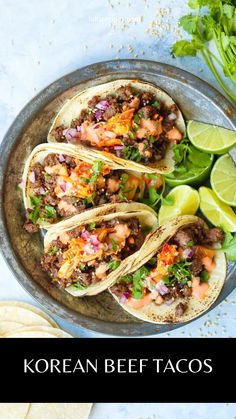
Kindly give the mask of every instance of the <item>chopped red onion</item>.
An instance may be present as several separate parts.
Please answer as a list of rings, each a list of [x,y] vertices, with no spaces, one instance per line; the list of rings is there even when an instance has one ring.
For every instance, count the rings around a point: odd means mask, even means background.
[[[102,117],[102,110],[100,109],[96,111],[95,114],[96,119],[98,119]]]
[[[62,191],[65,192],[66,190],[66,183],[63,179],[59,178],[58,180],[58,184],[59,184]]]
[[[29,176],[29,180],[33,183],[34,183],[36,179],[35,176],[35,172],[33,171],[31,171]]]
[[[119,302],[122,303],[126,303],[129,297],[129,293],[125,292],[126,293],[122,293],[124,294],[120,297]]]
[[[123,145],[119,146],[114,146],[114,149],[117,150],[122,150],[126,147]]]
[[[67,191],[72,188],[72,183],[70,182],[66,182],[66,191]]]
[[[192,257],[194,253],[193,250],[189,249],[185,249],[183,252],[183,256],[186,258],[191,258]]]
[[[81,132],[81,126],[77,126],[77,128],[76,126],[77,132]]]
[[[177,115],[175,113],[171,113],[168,115],[168,119],[171,121],[175,121],[177,119]]]
[[[108,101],[102,100],[104,101],[100,101],[96,106],[96,108],[97,108],[104,111],[110,106],[110,103]]]
[[[68,142],[71,138],[77,138],[78,136],[78,130],[74,128],[69,128],[64,130],[63,129],[63,134],[65,137]]]
[[[159,294],[163,296],[164,295],[169,291],[167,286],[164,284],[162,285],[161,285],[157,287],[157,292],[158,290]]]
[[[84,248],[83,248],[86,253],[91,254],[95,253],[95,252],[90,243],[86,243],[88,244],[85,244]]]
[[[81,234],[81,237],[82,239],[87,241],[89,238],[89,232],[88,231],[84,229]]]
[[[46,188],[42,186],[41,188],[40,186],[40,193],[41,195],[45,195],[47,191],[47,189]]]
[[[96,234],[91,234],[90,237],[90,241],[92,245],[99,245],[100,243]]]
[[[95,129],[99,129],[100,125],[98,124],[93,127]]]
[[[62,154],[59,154],[59,160],[61,163],[65,161],[66,159],[66,155]]]
[[[172,298],[170,299],[165,301],[165,304],[169,306],[170,305],[174,302],[174,298]]]
[[[106,131],[106,136],[112,139],[116,138],[117,134],[111,131]]]

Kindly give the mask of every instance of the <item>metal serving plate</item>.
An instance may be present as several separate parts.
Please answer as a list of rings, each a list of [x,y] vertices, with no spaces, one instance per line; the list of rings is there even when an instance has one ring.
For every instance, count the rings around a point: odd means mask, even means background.
[[[87,329],[116,336],[137,336],[152,335],[173,330],[181,325],[176,324],[166,325],[158,325],[138,321],[121,309],[108,292],[104,292],[94,297],[75,298],[51,284],[47,274],[43,273],[40,267],[40,257],[43,251],[42,237],[39,233],[30,235],[22,229],[24,218],[24,211],[21,193],[16,191],[16,183],[21,179],[24,165],[27,157],[36,145],[46,141],[47,132],[55,115],[65,100],[80,90],[99,84],[120,78],[140,79],[152,82],[167,91],[180,107],[186,119],[193,119],[211,123],[236,130],[236,116],[235,111],[227,100],[217,91],[203,81],[189,73],[168,65],[150,61],[140,60],[120,60],[97,63],[77,70],[59,79],[47,87],[28,103],[17,117],[8,131],[1,145],[0,154],[1,215],[0,224],[0,236],[2,252],[8,265],[21,285],[47,310],[69,322]],[[211,308],[220,303],[236,287],[236,266],[232,262],[229,266],[227,279],[218,300]]]

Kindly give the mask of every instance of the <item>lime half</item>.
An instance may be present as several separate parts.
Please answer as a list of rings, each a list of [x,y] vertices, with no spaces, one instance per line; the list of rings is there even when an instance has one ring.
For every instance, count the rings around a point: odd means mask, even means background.
[[[236,142],[236,132],[231,130],[208,124],[196,121],[190,120],[187,125],[187,134],[192,144],[198,149],[207,153],[222,154],[228,151]]]
[[[166,205],[161,205],[159,212],[159,226],[170,220],[182,215],[194,215],[197,211],[200,202],[199,195],[197,191],[191,187],[187,185],[181,185],[172,189],[166,197],[174,197],[174,202],[172,206]]]
[[[215,164],[212,170],[210,179],[212,188],[220,200],[226,204],[232,206],[236,206],[236,167],[231,157],[227,153],[218,159]]]
[[[202,170],[200,173],[193,175],[179,175],[174,172],[172,173],[177,175],[174,177],[168,177],[168,175],[165,175],[165,179],[167,184],[172,187],[174,187],[178,185],[184,185],[184,184],[188,185],[192,185],[194,186],[203,184],[209,177],[211,170],[212,164],[214,159],[214,155],[212,153],[210,156],[210,164],[204,168]]]
[[[205,187],[199,187],[200,203],[200,209],[204,215],[213,225],[217,226],[221,225],[231,232],[236,232],[236,215],[231,207],[220,201],[219,199],[212,189]]]

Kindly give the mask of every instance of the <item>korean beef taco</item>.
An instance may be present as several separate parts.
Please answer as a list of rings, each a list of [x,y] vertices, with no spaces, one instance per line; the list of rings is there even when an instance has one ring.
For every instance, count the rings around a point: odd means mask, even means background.
[[[185,215],[165,224],[149,236],[141,258],[133,269],[118,278],[116,282],[109,290],[124,309],[139,319],[154,323],[166,323],[173,322],[180,323],[188,321],[202,314],[212,305],[219,295],[225,281],[227,265],[224,252],[216,249],[218,244],[223,241],[224,233],[220,228],[206,228],[203,220],[195,216]]]
[[[26,221],[24,225],[25,229],[30,233],[38,231],[39,227],[48,229],[62,220],[80,213],[90,208],[94,208],[104,204],[134,201],[140,200],[159,189],[163,183],[161,174],[145,174],[140,172],[130,171],[122,168],[114,170],[113,166],[102,160],[88,154],[82,154],[73,146],[66,144],[42,144],[35,148],[28,159],[25,168],[23,178],[23,186],[24,202],[26,210]]]
[[[42,269],[50,274],[52,281],[60,287],[75,296],[94,295],[106,289],[115,282],[117,278],[131,269],[136,259],[141,257],[141,248],[147,235],[157,227],[157,220],[156,213],[144,204],[138,203],[116,203],[88,210],[58,224],[47,231],[44,243],[44,254],[41,259]]]
[[[126,80],[118,80],[92,87],[79,93],[66,101],[53,122],[48,135],[48,142],[67,142],[75,145],[80,150],[92,150],[95,156],[107,159],[121,167],[142,172],[153,173],[157,172],[167,174],[174,170],[173,152],[171,150],[171,145],[175,144],[181,140],[185,134],[185,122],[179,109],[170,96],[158,87],[150,83],[136,80],[134,81]]]

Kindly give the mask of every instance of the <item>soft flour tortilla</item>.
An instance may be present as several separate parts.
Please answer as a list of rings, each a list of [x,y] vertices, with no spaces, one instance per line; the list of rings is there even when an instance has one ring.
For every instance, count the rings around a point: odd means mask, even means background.
[[[6,321],[18,323],[22,324],[24,326],[46,326],[51,327],[58,328],[58,326],[54,320],[43,311],[37,307],[23,302],[17,301],[0,301],[0,318],[1,322]]]
[[[26,209],[31,208],[30,195],[30,182],[29,178],[30,170],[33,165],[37,163],[43,163],[46,156],[51,153],[68,155],[92,165],[99,158],[94,155],[89,148],[86,152],[81,153],[81,150],[78,150],[77,147],[67,144],[57,143],[55,144],[41,144],[34,148],[34,149],[28,158],[26,162],[23,174],[23,193],[24,205]],[[40,221],[39,224],[41,228],[48,229],[57,224],[57,223],[52,224],[46,221]],[[112,170],[123,169],[122,167],[118,167],[105,159],[103,159],[104,163],[109,166]],[[143,175],[139,172],[135,172],[135,177],[140,177]],[[145,184],[143,187],[142,194],[145,187]],[[101,161],[101,154],[99,157]]]
[[[106,95],[116,91],[119,87],[128,85],[138,90],[151,92],[155,96],[157,100],[165,104],[168,108],[175,103],[167,93],[158,87],[148,82],[132,80],[122,79],[92,87],[81,92],[66,101],[55,118],[49,131],[48,138],[49,143],[55,143],[56,141],[52,133],[58,126],[63,125],[67,128],[70,126],[72,119],[77,118],[82,109],[86,108],[89,100],[96,95],[101,97],[101,101]],[[167,150],[165,156],[162,160],[146,165],[129,160],[122,159],[113,154],[98,150],[94,148],[84,146],[80,144],[76,146],[79,152],[83,154],[92,152],[96,159],[102,158],[116,166],[115,168],[122,168],[149,173],[161,173],[165,174],[170,173],[174,170],[174,166],[173,153],[170,145]],[[176,126],[183,135],[185,135],[185,123],[183,117],[179,109],[178,114],[178,118],[176,122]],[[57,142],[58,145],[62,144]]]
[[[122,307],[125,310],[134,316],[144,321],[161,324],[166,323],[183,323],[191,320],[203,314],[215,301],[218,297],[224,284],[226,276],[227,266],[225,255],[223,251],[216,251],[215,257],[216,267],[214,271],[210,273],[209,284],[210,286],[208,295],[202,300],[192,297],[174,300],[174,303],[169,306],[165,304],[157,305],[153,302],[138,310],[129,307],[128,305],[120,303],[116,295],[110,291],[113,296]],[[197,222],[198,217],[185,215],[186,216],[179,217],[163,225],[147,239],[147,243],[141,257],[129,272],[126,272],[127,275],[134,272],[150,260],[155,255],[157,251],[164,243],[169,241],[180,228]],[[179,317],[175,316],[175,307],[181,302],[188,302],[188,307],[183,316]]]
[[[72,338],[72,336],[63,330],[45,326],[26,326],[28,327],[23,327],[5,334],[3,337],[8,338],[39,338],[47,337],[62,338]]]
[[[27,415],[27,419],[88,419],[92,407],[92,403],[32,403],[30,406],[29,412]]]
[[[28,411],[29,411],[30,404],[28,403],[0,403],[0,419],[26,419]]]
[[[98,223],[111,220],[116,217],[118,217],[124,220],[133,217],[138,217],[142,227],[146,227],[150,228],[150,231],[154,231],[157,227],[157,215],[152,209],[144,204],[131,202],[129,203],[118,203],[103,205],[103,206],[88,210],[69,219],[61,222],[47,231],[44,240],[44,247],[45,253],[49,250],[51,242],[57,239],[60,233],[73,229],[78,226],[93,222]],[[122,261],[116,270],[111,272],[105,279],[95,284],[89,286],[83,290],[74,290],[71,286],[66,288],[65,290],[74,296],[78,297],[85,295],[95,295],[103,291],[113,284],[119,276],[124,275],[127,271],[131,269],[136,260],[142,257],[142,248]]]

